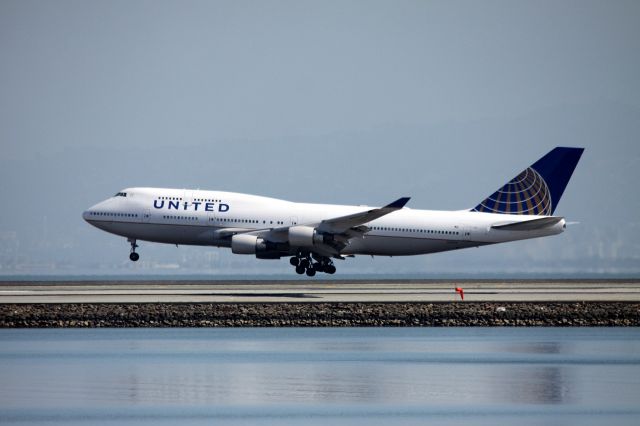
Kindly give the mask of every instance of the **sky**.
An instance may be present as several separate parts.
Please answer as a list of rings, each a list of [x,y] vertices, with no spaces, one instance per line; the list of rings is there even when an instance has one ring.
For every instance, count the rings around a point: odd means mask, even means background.
[[[233,256],[225,249],[141,243],[141,262],[130,263],[125,239],[99,231],[81,220],[81,211],[126,187],[143,186],[212,189],[250,193],[304,202],[383,205],[402,196],[412,196],[409,208],[445,210],[471,208],[555,146],[582,146],[586,150],[555,213],[577,223],[559,236],[455,252],[404,258],[356,258],[339,265],[339,273],[417,274],[590,273],[640,275],[640,58],[640,2],[632,1],[102,1],[0,1],[0,274],[290,274],[288,261],[266,261],[247,256]]]

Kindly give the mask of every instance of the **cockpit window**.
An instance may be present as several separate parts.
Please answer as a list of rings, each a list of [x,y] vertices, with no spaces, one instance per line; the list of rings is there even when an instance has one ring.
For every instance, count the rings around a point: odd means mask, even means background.
[[[125,192],[117,192],[119,193],[115,194],[115,197],[126,197],[127,195],[127,193]]]

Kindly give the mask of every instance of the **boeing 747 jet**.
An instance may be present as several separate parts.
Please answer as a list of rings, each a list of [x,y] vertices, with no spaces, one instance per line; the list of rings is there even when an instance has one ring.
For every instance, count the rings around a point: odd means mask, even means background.
[[[566,186],[583,152],[583,148],[556,147],[473,208],[455,211],[414,210],[406,207],[410,197],[402,197],[382,207],[300,203],[233,192],[136,187],[124,189],[85,211],[82,217],[90,224],[104,231],[127,238],[131,248],[129,258],[134,262],[139,260],[138,241],[186,245],[226,247],[236,254],[253,255],[259,259],[278,259],[288,256],[297,273],[313,276],[318,272],[332,274],[337,271],[333,260],[362,255],[395,256],[418,255],[554,235],[563,232],[566,226],[565,218],[553,215]]]

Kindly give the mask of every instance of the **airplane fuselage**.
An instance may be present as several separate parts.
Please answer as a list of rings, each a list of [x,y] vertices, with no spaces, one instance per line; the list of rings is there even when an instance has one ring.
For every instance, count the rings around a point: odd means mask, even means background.
[[[232,236],[239,234],[252,234],[268,237],[269,241],[280,245],[272,247],[271,255],[261,257],[274,258],[296,254],[301,247],[288,245],[288,230],[293,227],[316,227],[326,218],[345,216],[373,209],[367,206],[336,205],[299,203],[271,198],[231,192],[153,188],[129,188],[85,211],[82,218],[102,230],[131,239],[170,244],[232,247]],[[565,219],[560,219],[553,225],[531,230],[514,230],[495,228],[495,226],[546,217],[542,216],[485,213],[473,211],[437,211],[403,208],[364,224],[368,230],[361,236],[349,239],[348,244],[335,255],[343,256],[359,254],[389,256],[418,255],[552,235],[560,233],[565,229]]]
[[[131,245],[130,260],[140,260],[136,249],[138,240],[173,244],[230,247],[233,253],[251,255],[261,259],[277,259],[288,255],[296,273],[313,276],[318,272],[333,274],[336,270],[333,260],[358,255],[400,256],[425,254],[553,235],[563,232],[566,226],[564,218],[552,215],[583,152],[583,148],[556,147],[471,209],[455,211],[414,210],[405,207],[410,198],[403,197],[381,207],[300,203],[271,198],[231,192],[153,188],[128,188],[85,211],[83,216],[86,221],[105,231],[126,237]]]

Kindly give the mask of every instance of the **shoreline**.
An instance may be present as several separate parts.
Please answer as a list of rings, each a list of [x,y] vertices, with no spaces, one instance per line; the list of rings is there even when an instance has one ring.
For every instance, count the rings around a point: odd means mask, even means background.
[[[297,303],[287,302],[265,303],[62,303],[40,304],[0,304],[0,328],[28,328],[177,327],[442,327],[461,326],[576,327],[598,326],[635,327],[640,326],[640,302],[465,302],[406,303]]]

